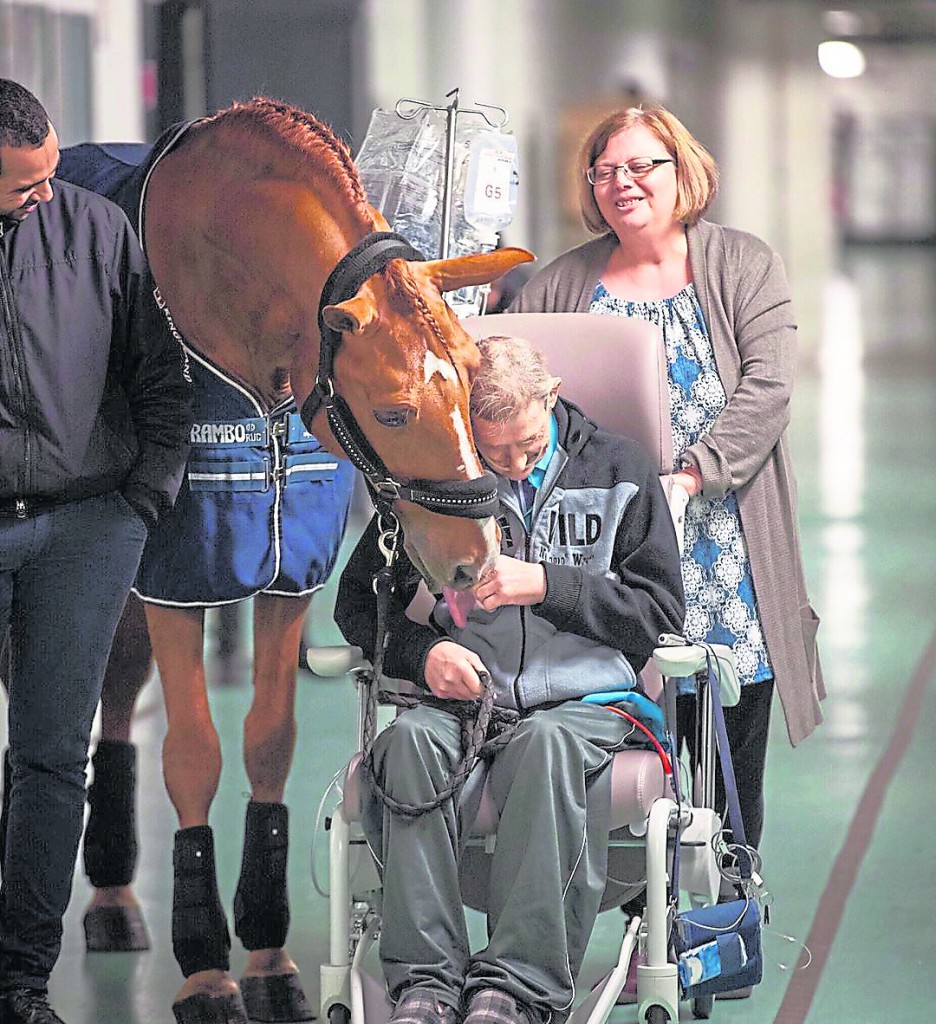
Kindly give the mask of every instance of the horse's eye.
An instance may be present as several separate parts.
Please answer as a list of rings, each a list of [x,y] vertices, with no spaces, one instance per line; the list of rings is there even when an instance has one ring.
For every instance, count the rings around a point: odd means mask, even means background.
[[[405,426],[408,422],[411,410],[404,408],[392,408],[390,409],[379,409],[374,411],[374,415],[377,422],[384,426],[393,428]]]

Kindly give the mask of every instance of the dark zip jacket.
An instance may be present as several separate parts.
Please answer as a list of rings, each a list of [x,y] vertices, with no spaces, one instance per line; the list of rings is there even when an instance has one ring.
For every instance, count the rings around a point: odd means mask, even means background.
[[[636,443],[601,430],[568,401],[557,402],[558,445],[534,501],[531,526],[528,531],[508,480],[498,477],[502,553],[544,565],[547,584],[545,600],[535,606],[503,606],[491,612],[473,608],[464,629],[456,628],[443,601],[435,605],[429,626],[411,622],[404,614],[420,580],[404,553],[400,555],[397,586],[388,612],[389,640],[384,667],[387,675],[424,684],[423,667],[429,648],[449,638],[478,653],[491,675],[498,705],[525,709],[577,698],[589,693],[632,687],[662,634],[682,630],[684,603],[677,539],[662,487],[649,457]],[[339,583],[335,619],[346,639],[374,657],[376,606],[371,580],[384,562],[376,547],[376,524],[372,521],[351,557]]]
[[[52,201],[42,204],[21,223],[0,220],[0,512],[23,515],[51,505],[119,490],[150,526],[175,500],[187,456],[191,398],[182,349],[172,337],[154,299],[154,286],[139,244],[123,212],[111,202],[72,184],[56,180]]]

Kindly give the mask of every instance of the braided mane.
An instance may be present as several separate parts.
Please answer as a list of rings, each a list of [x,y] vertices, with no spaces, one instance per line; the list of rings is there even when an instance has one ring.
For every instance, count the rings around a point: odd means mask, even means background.
[[[388,285],[388,301],[401,313],[406,314],[414,311],[422,318],[443,347],[447,352],[448,344],[444,334],[412,274],[403,261],[393,260],[384,268],[383,273]]]
[[[255,143],[261,174],[270,174],[268,147],[271,139],[276,150],[294,164],[298,175],[313,175],[328,180],[351,205],[362,219],[362,227],[365,232],[374,229],[373,216],[364,188],[347,146],[329,127],[309,113],[289,104],[258,95],[247,102],[238,101],[209,118],[208,122],[224,128],[237,128],[241,153],[251,141]],[[412,313],[424,321],[444,348],[448,348],[445,335],[432,313],[415,280],[401,261],[393,260],[380,273],[388,284],[388,299],[402,314]]]
[[[266,142],[272,138],[283,155],[295,162],[299,173],[325,177],[353,205],[367,222],[371,220],[365,191],[347,145],[325,124],[309,113],[289,104],[261,96],[257,96],[248,101],[238,101],[209,118],[207,122],[223,127],[235,127],[250,140]],[[267,170],[268,156],[265,156],[263,170]]]

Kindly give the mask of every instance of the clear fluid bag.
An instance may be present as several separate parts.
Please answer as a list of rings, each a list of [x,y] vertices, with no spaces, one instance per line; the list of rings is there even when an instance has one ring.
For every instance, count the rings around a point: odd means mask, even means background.
[[[428,258],[438,258],[442,250],[441,240],[446,168],[446,111],[426,107],[403,119],[394,111],[374,110],[365,138],[355,161],[368,195],[368,201],[385,216],[391,227]],[[472,124],[464,118],[456,122],[454,146],[449,247],[449,257],[493,250],[498,242],[497,234],[511,223],[515,212],[519,185],[519,171],[516,139],[508,133],[479,124]],[[486,286],[472,286],[446,295],[447,300],[460,317],[480,312]]]

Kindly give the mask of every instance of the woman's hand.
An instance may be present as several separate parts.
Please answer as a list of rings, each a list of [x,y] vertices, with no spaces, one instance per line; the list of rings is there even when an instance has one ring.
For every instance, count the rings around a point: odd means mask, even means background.
[[[486,611],[492,611],[504,605],[531,605],[539,603],[544,600],[547,587],[544,567],[539,563],[528,562],[506,555],[501,554],[496,557],[492,570],[473,589],[478,604]]]
[[[434,695],[442,699],[472,700],[480,697],[483,689],[480,674],[487,671],[480,658],[472,651],[453,641],[442,641],[431,648],[426,658],[424,669],[425,682]]]

